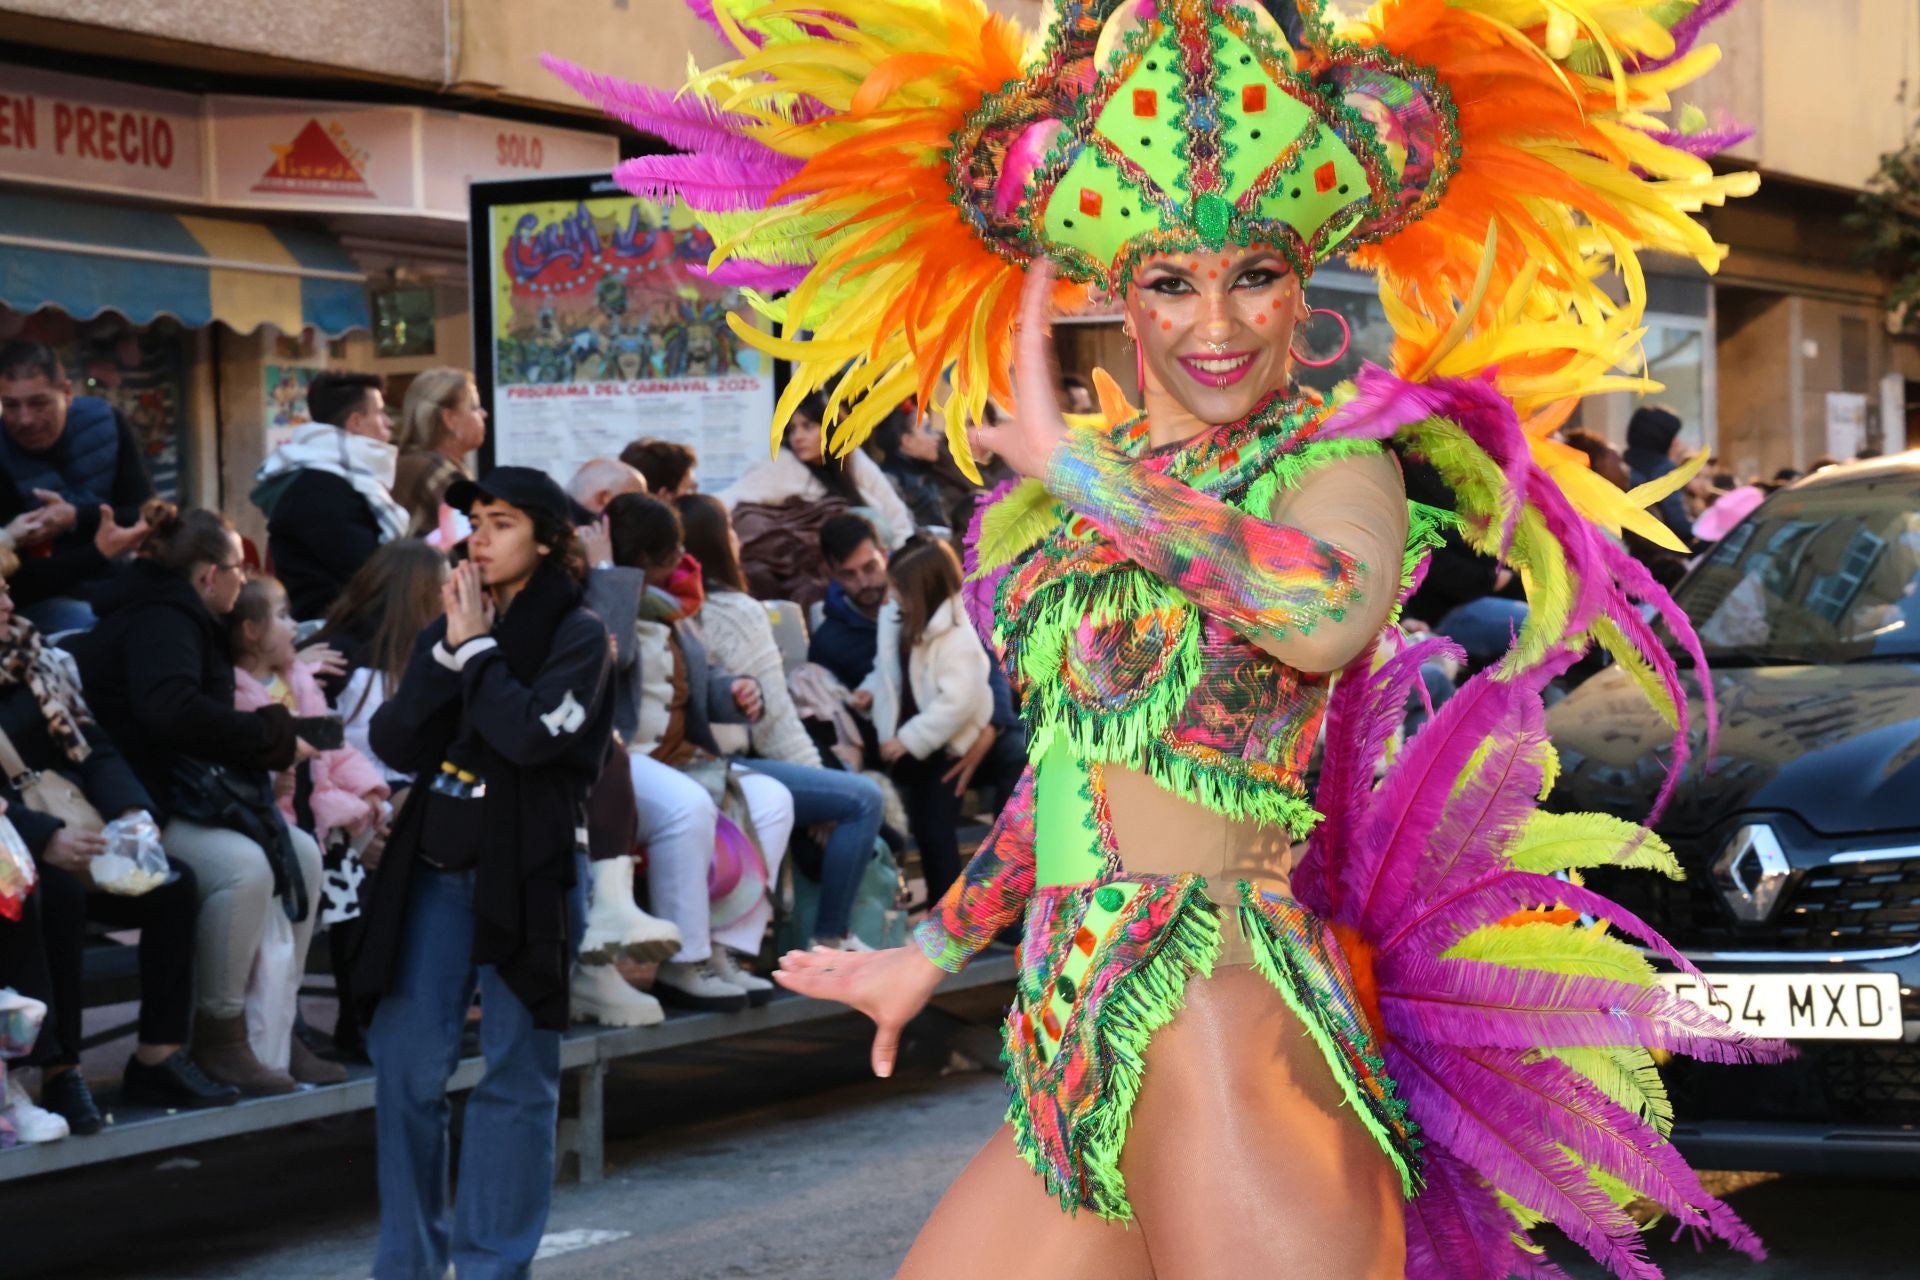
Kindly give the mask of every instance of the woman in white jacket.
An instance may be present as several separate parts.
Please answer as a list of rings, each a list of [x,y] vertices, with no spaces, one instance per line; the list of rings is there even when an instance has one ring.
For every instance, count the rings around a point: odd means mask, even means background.
[[[900,548],[915,532],[914,518],[891,481],[872,459],[857,448],[843,460],[826,457],[823,425],[826,414],[825,396],[817,393],[801,401],[776,453],[767,461],[754,465],[740,479],[717,495],[730,511],[743,503],[777,505],[796,500],[815,502],[834,496],[871,515],[890,549]]]
[[[825,767],[817,747],[802,724],[787,687],[785,669],[765,607],[747,593],[727,508],[710,495],[688,494],[676,501],[683,525],[685,548],[702,566],[706,596],[695,623],[714,663],[720,668],[759,681],[764,713],[751,726],[715,724],[712,731],[722,750],[731,755],[753,754],[746,766],[779,782],[792,794],[795,824],[801,828],[830,827],[821,851],[820,896],[811,933],[813,945],[848,950],[871,949],[851,931],[852,910],[861,879],[873,854],[883,817],[884,801],[881,785],[860,774]]]
[[[965,753],[991,721],[990,659],[967,617],[961,598],[962,574],[957,558],[944,540],[929,539],[896,554],[889,565],[890,599],[880,616],[874,669],[861,687],[886,762],[904,802],[926,876],[929,901],[937,901],[959,873],[958,832],[961,797],[949,775],[954,760]]]

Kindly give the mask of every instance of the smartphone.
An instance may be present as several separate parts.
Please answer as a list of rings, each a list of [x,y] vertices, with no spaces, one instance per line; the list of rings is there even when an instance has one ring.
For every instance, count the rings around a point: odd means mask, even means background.
[[[330,716],[294,717],[293,722],[297,736],[317,750],[334,750],[344,746],[344,727],[341,718]]]

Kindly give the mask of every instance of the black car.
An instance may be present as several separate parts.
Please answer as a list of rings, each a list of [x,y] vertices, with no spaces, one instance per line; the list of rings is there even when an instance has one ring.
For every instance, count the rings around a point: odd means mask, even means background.
[[[1676,1107],[1675,1141],[1703,1167],[1912,1176],[1920,1167],[1920,451],[1876,462],[1829,469],[1774,494],[1700,561],[1674,593],[1704,642],[1719,706],[1719,743],[1709,767],[1697,680],[1690,684],[1696,752],[1657,827],[1688,871],[1683,883],[1642,872],[1595,872],[1589,882],[1659,929],[1700,967],[1712,990],[1674,973],[1662,979],[1740,1026],[1795,1042],[1799,1057],[1773,1066],[1726,1066],[1676,1059],[1664,1071]],[[1624,670],[1612,667],[1583,684],[1551,712],[1549,726],[1566,768],[1550,806],[1643,819],[1669,762],[1671,736]]]

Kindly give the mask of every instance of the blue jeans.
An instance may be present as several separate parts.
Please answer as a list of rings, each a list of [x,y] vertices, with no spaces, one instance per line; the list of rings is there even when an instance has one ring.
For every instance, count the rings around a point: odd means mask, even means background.
[[[97,620],[92,605],[86,600],[70,597],[52,597],[21,609],[20,613],[35,625],[42,634],[49,637],[57,637],[67,633],[91,630]]]
[[[473,874],[436,872],[423,866],[414,868],[401,951],[392,990],[380,1001],[366,1038],[376,1077],[377,1184],[381,1215],[374,1280],[442,1280],[450,1259],[460,1280],[509,1280],[528,1276],[548,1216],[554,1172],[560,1072],[560,1032],[536,1028],[528,1011],[491,966],[473,967]],[[450,1103],[446,1091],[477,984],[484,1005],[479,1034],[487,1069],[466,1106],[457,1199],[449,1213]]]
[[[823,851],[820,900],[811,935],[820,938],[839,938],[849,934],[852,908],[860,881],[872,856],[883,817],[884,799],[879,785],[869,778],[846,771],[812,767],[756,757],[742,762],[749,769],[763,774],[786,786],[793,796],[795,826],[804,827],[830,822],[834,826]]]

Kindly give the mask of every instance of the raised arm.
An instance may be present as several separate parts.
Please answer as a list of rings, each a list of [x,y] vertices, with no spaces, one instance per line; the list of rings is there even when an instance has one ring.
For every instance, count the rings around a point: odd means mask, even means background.
[[[1045,479],[1053,496],[1102,527],[1128,558],[1177,587],[1201,610],[1293,667],[1312,672],[1336,670],[1357,654],[1385,622],[1398,587],[1408,520],[1396,464],[1385,454],[1362,454],[1331,460],[1307,472],[1295,489],[1280,489],[1265,519],[1249,514],[1129,458],[1088,433],[1074,432],[1054,454]]]

